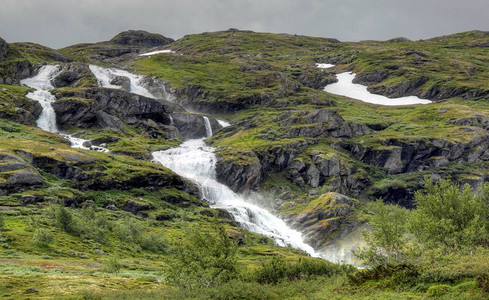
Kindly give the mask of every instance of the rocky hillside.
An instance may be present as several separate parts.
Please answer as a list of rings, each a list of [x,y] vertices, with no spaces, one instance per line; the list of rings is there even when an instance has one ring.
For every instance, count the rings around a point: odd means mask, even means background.
[[[67,257],[75,257],[74,265],[82,264],[81,279],[69,277],[67,285],[89,279],[91,262],[101,269],[101,262],[119,253],[129,276],[118,283],[160,285],[159,279],[149,279],[140,274],[155,274],[177,255],[178,251],[168,245],[185,237],[187,228],[194,226],[205,232],[214,232],[213,223],[221,224],[238,247],[239,260],[255,268],[272,253],[294,260],[305,253],[293,249],[276,247],[271,240],[238,227],[226,211],[210,208],[191,182],[152,162],[151,151],[170,149],[188,139],[204,137],[207,133],[202,116],[208,116],[214,135],[206,141],[217,149],[217,179],[236,192],[251,195],[257,192],[263,195],[260,205],[282,216],[288,224],[304,233],[305,241],[319,250],[327,249],[365,225],[364,206],[376,198],[414,209],[413,194],[424,185],[426,179],[448,178],[477,187],[488,180],[489,154],[488,53],[489,33],[476,31],[419,41],[403,39],[346,43],[334,39],[233,30],[189,35],[177,40],[142,31],[126,31],[105,42],[79,44],[56,50],[32,43],[7,43],[0,38],[0,205],[6,225],[0,236],[9,261],[34,256],[30,269],[49,263],[49,258],[65,265]],[[20,85],[21,80],[35,75],[44,64],[59,64],[61,72],[52,80],[56,120],[60,131],[88,140],[84,146],[103,146],[111,151],[106,153],[72,148],[64,137],[35,128],[42,109],[41,104],[26,97],[32,89]],[[414,95],[433,100],[434,104],[395,107],[379,106],[326,93],[321,89],[337,80],[335,74],[354,70],[357,82],[368,86],[369,91],[391,97]],[[144,76],[142,83],[160,100],[131,93],[129,77],[111,76],[110,84],[121,88],[100,87],[89,64],[125,69]],[[66,207],[81,228],[72,231],[56,222],[60,207]],[[52,241],[46,245],[31,243],[39,228],[51,234]],[[317,68],[315,63],[330,63],[336,66],[328,69]],[[20,273],[15,274],[16,283],[27,288]],[[64,266],[70,276],[78,272],[77,268]],[[231,126],[223,128],[216,118],[230,122]],[[9,289],[10,296],[15,297],[25,293]],[[172,49],[163,53],[147,56],[140,54]]]

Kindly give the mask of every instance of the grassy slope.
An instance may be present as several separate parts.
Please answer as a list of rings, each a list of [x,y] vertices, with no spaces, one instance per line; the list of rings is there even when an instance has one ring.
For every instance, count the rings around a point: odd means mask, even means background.
[[[191,84],[204,87],[209,93],[208,101],[239,101],[243,97],[259,94],[270,94],[278,100],[272,107],[252,107],[235,114],[221,116],[236,123],[250,117],[258,126],[247,130],[238,128],[229,135],[218,134],[211,141],[221,148],[221,154],[233,157],[237,154],[266,149],[304,138],[283,139],[280,125],[272,119],[284,112],[308,112],[319,107],[337,109],[345,120],[363,124],[377,124],[390,125],[385,131],[356,139],[375,147],[382,147],[382,141],[391,138],[410,140],[442,138],[452,141],[466,141],[471,136],[453,124],[453,120],[477,113],[488,114],[489,106],[484,102],[455,99],[435,105],[395,108],[378,107],[330,95],[302,86],[297,92],[289,86],[302,70],[315,70],[314,62],[338,58],[345,62],[351,56],[354,64],[340,67],[353,68],[359,72],[373,70],[380,66],[389,70],[386,55],[408,71],[401,76],[391,77],[381,84],[389,85],[422,74],[430,74],[429,84],[441,82],[480,89],[486,79],[486,49],[466,47],[468,41],[477,43],[485,41],[485,36],[477,33],[445,38],[452,47],[443,47],[444,41],[405,42],[401,43],[369,42],[350,44],[339,44],[332,40],[289,35],[258,34],[220,32],[189,36],[174,43],[171,48],[185,55],[179,56],[164,54],[137,61],[132,67],[139,72],[152,74],[170,82],[175,89]],[[19,207],[16,197],[23,195],[41,194],[54,203],[75,195],[82,195],[95,203],[100,214],[110,220],[126,220],[133,223],[141,223],[146,230],[171,238],[179,235],[190,222],[205,229],[215,220],[200,214],[205,208],[195,206],[183,207],[160,201],[162,197],[182,192],[171,189],[162,189],[152,192],[136,189],[125,191],[79,191],[68,182],[42,172],[46,184],[43,188],[0,197],[1,206],[8,208],[4,213],[6,226],[2,232],[2,266],[0,288],[4,296],[13,298],[30,297],[26,289],[35,288],[41,291],[41,296],[60,296],[83,291],[109,298],[178,297],[205,297],[209,291],[183,292],[164,286],[165,261],[172,255],[145,250],[138,251],[124,246],[113,233],[109,234],[110,246],[101,245],[82,237],[71,235],[48,224],[40,225],[54,234],[55,241],[50,247],[38,247],[31,242],[35,229],[31,219],[49,209],[45,206]],[[96,167],[102,167],[106,176],[124,179],[128,175],[121,167],[132,169],[137,174],[156,170],[167,177],[168,171],[145,162],[118,155],[113,160],[104,154],[75,150],[53,135],[2,120],[0,143],[8,152],[21,149],[40,155],[62,158],[59,154],[73,154],[96,158]],[[393,286],[389,280],[368,282],[358,287],[351,287],[346,278],[340,278],[293,282],[289,288],[284,285],[262,287],[258,295],[270,294],[270,298],[305,297],[331,299],[333,293],[337,299],[423,298],[429,286],[415,287]],[[240,249],[240,259],[245,264],[256,266],[267,254],[278,253],[293,258],[298,256],[294,251],[261,244],[255,240]],[[128,200],[140,199],[155,206],[147,221],[123,211],[110,212],[100,208],[112,203],[120,207]],[[473,273],[449,283],[453,288],[444,298],[478,298],[482,296],[475,284]],[[411,175],[417,178],[419,174],[384,175],[380,170],[365,169],[374,180],[374,187],[380,189],[396,184],[406,184]],[[138,153],[159,145],[141,139],[131,130],[113,150],[130,148]],[[39,62],[53,60],[41,54],[43,50],[27,44],[15,46],[24,54],[11,56]],[[99,52],[97,46],[78,45],[61,51],[85,62],[88,54]],[[406,46],[427,53],[431,61],[420,67],[404,57]],[[343,153],[338,153],[328,145],[330,141],[325,140],[305,151],[323,151],[325,155],[340,155],[348,162],[366,168]],[[28,90],[6,86],[0,95],[6,111],[10,113],[12,94],[19,98]],[[123,267],[121,273],[116,275],[102,271],[112,254],[119,254]],[[275,174],[264,183],[264,189],[286,184],[302,196],[302,191],[279,175]],[[455,171],[446,166],[446,173],[485,173],[484,166],[463,166]],[[144,290],[163,287],[163,291],[107,293],[103,290],[135,289]],[[174,219],[161,223],[154,221],[156,214],[171,214]],[[114,134],[110,132],[99,133],[88,131],[84,137],[97,137]],[[312,206],[315,197],[308,197],[297,209]],[[466,74],[476,65],[476,71],[468,82]],[[27,54],[30,47],[42,50],[35,55]],[[95,249],[102,249],[107,255],[96,254]],[[226,225],[231,232],[237,230],[230,225]],[[241,291],[253,289],[245,286]],[[252,70],[242,71],[252,65]]]
[[[462,88],[470,84],[470,88],[483,89],[489,72],[485,60],[488,54],[486,48],[472,46],[484,43],[489,36],[479,32],[470,32],[426,41],[337,43],[333,40],[290,35],[238,32],[218,32],[185,36],[170,46],[180,55],[161,54],[136,61],[133,67],[137,72],[153,75],[169,81],[176,90],[192,84],[203,87],[207,93],[204,101],[215,102],[238,102],[246,96],[269,94],[276,100],[270,107],[258,106],[240,111],[236,114],[221,116],[237,123],[249,117],[257,126],[247,130],[238,128],[229,133],[217,135],[212,139],[214,145],[223,147],[219,153],[232,159],[239,155],[241,161],[246,164],[249,152],[283,145],[293,140],[305,140],[299,137],[285,138],[279,124],[272,119],[286,111],[297,112],[307,112],[322,106],[337,110],[346,121],[369,125],[381,125],[388,128],[364,137],[355,138],[351,142],[360,142],[375,149],[382,149],[384,140],[396,139],[408,142],[435,139],[442,139],[452,142],[467,142],[479,132],[468,133],[460,126],[452,125],[455,120],[481,113],[487,115],[489,106],[485,101],[467,101],[455,99],[431,106],[389,107],[380,107],[326,94],[300,85],[298,90],[291,89],[291,82],[296,82],[298,70],[313,70],[315,62],[331,62],[344,63],[336,69],[353,69],[359,73],[386,69],[390,73],[383,85],[400,82],[423,75],[430,78],[423,89],[440,82]],[[428,61],[419,65],[413,52],[425,53]],[[395,179],[382,179],[386,175],[376,176],[373,181],[383,180],[384,184]],[[474,67],[478,71],[468,77],[466,68]],[[392,65],[400,66],[403,72],[389,70]],[[485,174],[484,167],[474,173]],[[468,172],[473,166],[465,167]],[[309,105],[314,98],[315,105]],[[252,158],[248,163],[256,163]],[[447,169],[446,173],[454,173]]]

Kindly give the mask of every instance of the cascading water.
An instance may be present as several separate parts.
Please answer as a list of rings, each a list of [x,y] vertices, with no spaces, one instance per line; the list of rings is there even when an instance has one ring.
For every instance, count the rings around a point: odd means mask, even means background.
[[[35,91],[29,93],[25,96],[40,103],[43,109],[37,121],[38,128],[54,133],[59,133],[56,123],[56,114],[51,104],[56,101],[56,97],[49,92],[55,87],[51,84],[51,80],[55,78],[60,73],[60,67],[56,65],[46,65],[41,68],[36,76],[21,80],[21,84],[35,89]],[[71,135],[63,134],[61,135],[69,140],[73,148],[78,148],[98,151],[103,152],[108,152],[109,150],[105,148],[96,146],[87,147],[83,144],[88,141]]]
[[[208,117],[204,116],[203,118],[204,120],[206,132],[206,137],[208,138],[212,136],[213,132],[212,133],[212,128],[209,120]]]
[[[183,143],[178,147],[163,151],[152,152],[154,160],[178,174],[189,179],[198,185],[204,200],[210,203],[213,207],[227,210],[240,225],[254,232],[266,235],[273,238],[280,246],[289,246],[303,250],[313,256],[319,256],[313,248],[303,242],[301,234],[297,231],[290,229],[283,220],[276,217],[266,210],[255,205],[249,203],[226,186],[216,181],[215,169],[217,160],[213,148],[207,146],[203,138],[190,140]],[[111,83],[115,76],[123,76],[129,78],[131,85],[131,92],[147,97],[156,98],[148,90],[140,85],[144,77],[131,74],[126,71],[114,69],[107,69],[91,65],[90,68],[101,86],[113,88],[122,88]],[[212,128],[208,117],[203,116],[206,129],[206,137],[213,136]],[[228,122],[218,121],[223,126],[229,126]]]
[[[163,151],[158,151],[153,153],[153,159],[176,173],[191,180],[198,185],[203,198],[215,208],[219,208],[224,209],[231,213],[235,221],[248,230],[271,237],[281,246],[289,246],[303,250],[315,257],[319,256],[312,247],[304,243],[300,233],[288,227],[285,222],[264,209],[249,203],[226,186],[216,181],[215,169],[217,160],[214,153],[214,148],[206,146],[203,138],[186,141],[178,147]],[[206,123],[207,135],[212,135],[209,120],[205,117]]]
[[[51,83],[51,80],[57,76],[60,70],[59,66],[51,65],[46,65],[41,68],[36,76],[21,80],[21,84],[35,89],[35,91],[29,93],[25,96],[40,103],[43,109],[37,121],[38,127],[46,131],[57,133],[58,129],[56,125],[56,115],[51,104],[57,99],[48,91],[54,88]]]
[[[125,77],[129,79],[130,83],[130,92],[146,97],[155,98],[154,95],[149,92],[148,89],[142,86],[142,81],[144,78],[144,76],[138,75],[133,74],[127,71],[118,69],[110,68],[104,68],[93,65],[88,66],[93,74],[94,74],[98,81],[100,86],[110,88],[116,88],[120,90],[121,86],[113,84],[113,81],[116,76]]]

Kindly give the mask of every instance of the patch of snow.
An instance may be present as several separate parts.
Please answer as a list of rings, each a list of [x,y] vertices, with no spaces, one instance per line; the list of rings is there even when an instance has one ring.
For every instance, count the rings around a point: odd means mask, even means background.
[[[316,67],[319,68],[326,69],[334,67],[336,65],[325,63],[316,63]]]
[[[327,85],[323,91],[333,94],[344,96],[365,102],[379,105],[392,106],[422,104],[429,104],[433,102],[425,99],[421,99],[415,96],[410,96],[398,98],[390,98],[380,95],[370,93],[367,89],[367,86],[353,83],[353,79],[355,78],[356,74],[348,72],[337,74],[338,82]]]
[[[154,51],[138,55],[141,56],[148,56],[164,53],[174,53],[176,52],[169,49],[165,49],[167,50],[162,50]]]

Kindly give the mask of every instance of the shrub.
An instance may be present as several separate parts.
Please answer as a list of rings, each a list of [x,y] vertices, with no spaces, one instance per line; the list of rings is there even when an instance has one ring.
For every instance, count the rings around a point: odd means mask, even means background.
[[[388,278],[392,279],[391,281],[397,284],[404,283],[415,280],[419,275],[419,270],[415,265],[402,263],[404,264],[397,264],[379,265],[373,268],[367,269],[361,269],[347,275],[351,283],[359,285],[364,283],[370,280],[379,280]]]
[[[104,271],[108,273],[119,273],[122,266],[116,256],[113,256],[106,261],[104,265]]]
[[[427,177],[424,190],[416,192],[415,197],[415,202],[418,208],[413,212],[409,222],[409,228],[423,246],[429,249],[442,248],[446,252],[452,252],[478,245],[487,245],[489,241],[489,186],[486,184],[478,194],[474,195],[470,186],[466,184],[462,189],[457,185],[448,180],[441,180],[437,183],[434,183]]]
[[[408,256],[413,255],[414,249],[408,242],[406,236],[408,232],[405,225],[408,217],[408,210],[395,205],[389,205],[385,204],[379,199],[369,205],[369,210],[371,214],[369,218],[369,223],[372,227],[372,231],[364,231],[364,237],[368,246],[354,251],[354,255],[364,261],[365,265],[374,266],[400,263],[406,260]]]
[[[32,240],[33,241],[35,245],[42,247],[46,247],[52,242],[54,238],[53,234],[49,231],[44,229],[38,228],[34,233]]]
[[[149,233],[143,234],[139,239],[139,243],[142,249],[159,253],[163,253],[165,252],[167,247],[166,246],[167,242],[162,235],[159,235],[155,233],[151,232]]]
[[[261,284],[276,284],[282,281],[290,280],[308,279],[317,276],[321,276],[330,277],[342,273],[348,273],[353,267],[336,265],[325,260],[312,258],[302,258],[297,262],[287,262],[283,257],[276,256],[270,261],[262,263],[262,267],[254,272],[254,280]]]
[[[436,284],[438,285],[434,285],[430,286],[426,293],[427,296],[430,297],[440,297],[445,295],[451,291],[451,286],[444,284]]]
[[[183,288],[191,289],[201,287],[217,286],[236,278],[238,274],[236,254],[237,248],[236,244],[231,239],[222,225],[216,225],[215,232],[207,234],[202,233],[199,229],[195,228],[189,229],[183,239],[174,242],[176,260],[171,265],[171,271],[169,275],[169,280],[173,283]]]

